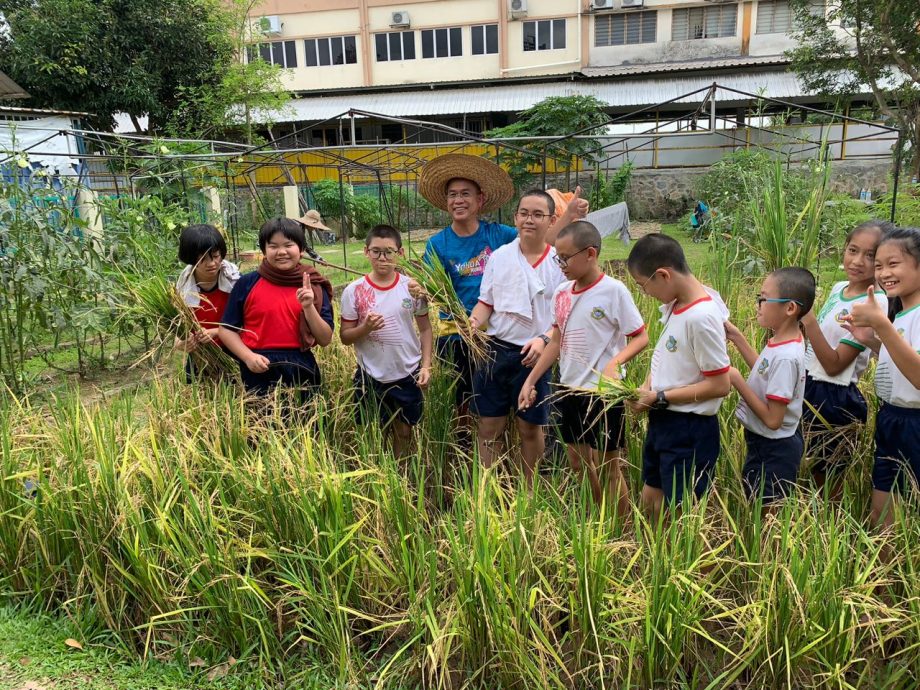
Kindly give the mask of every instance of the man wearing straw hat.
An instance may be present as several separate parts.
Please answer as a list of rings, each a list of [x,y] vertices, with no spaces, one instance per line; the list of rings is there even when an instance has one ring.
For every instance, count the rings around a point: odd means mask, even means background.
[[[477,302],[485,266],[494,251],[518,237],[515,227],[482,220],[479,215],[498,209],[515,195],[514,185],[509,175],[498,165],[484,158],[465,154],[447,154],[431,160],[422,169],[419,180],[419,192],[434,206],[449,213],[452,223],[427,241],[425,257],[436,256],[445,268],[459,299],[470,313]],[[457,333],[449,314],[440,314],[437,348],[439,356],[454,363],[458,376],[455,394],[461,416],[466,416],[472,389],[473,366],[468,349]],[[559,229],[587,214],[587,201],[580,199],[580,188],[576,188],[575,197],[554,225],[546,241],[552,244]]]
[[[333,232],[329,227],[324,224],[320,212],[316,210],[310,209],[300,218],[295,220],[301,224],[310,237],[312,237],[312,230],[319,230],[327,232]]]

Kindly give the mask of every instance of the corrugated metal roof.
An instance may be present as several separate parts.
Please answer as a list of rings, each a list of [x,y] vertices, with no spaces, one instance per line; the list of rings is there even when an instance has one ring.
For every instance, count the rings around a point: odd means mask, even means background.
[[[88,116],[90,113],[79,111],[70,111],[50,109],[26,108],[15,106],[0,106],[0,113],[21,113],[30,115],[49,116],[59,115],[64,116]]]
[[[0,70],[0,99],[28,98],[29,94],[4,73]]]
[[[770,56],[752,56],[698,60],[679,62],[655,63],[636,63],[613,66],[595,67],[585,67],[580,72],[588,77],[630,76],[636,75],[669,72],[698,71],[742,67],[786,65],[790,61],[782,56],[772,55]]]
[[[290,110],[275,121],[318,121],[334,117],[353,109],[404,118],[499,112],[520,112],[551,96],[586,95],[594,96],[614,109],[643,107],[665,102],[712,85],[716,80],[711,74],[660,78],[601,81],[577,81],[503,85],[421,91],[353,94],[299,98],[292,101]],[[731,73],[718,75],[718,85],[773,98],[786,99],[807,95],[797,78],[787,71],[765,71],[753,73]],[[736,101],[745,99],[725,92],[716,96],[723,100]],[[698,95],[684,98],[677,102],[693,103],[700,100]]]

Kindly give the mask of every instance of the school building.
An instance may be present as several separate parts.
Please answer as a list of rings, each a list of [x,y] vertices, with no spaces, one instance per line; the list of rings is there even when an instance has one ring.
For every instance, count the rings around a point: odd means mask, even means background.
[[[790,0],[755,0],[719,2],[692,0],[292,0],[266,0],[252,11],[252,41],[243,60],[259,57],[286,68],[285,79],[296,100],[272,131],[277,137],[299,132],[284,143],[286,147],[359,144],[390,144],[410,139],[414,144],[439,142],[437,132],[408,132],[403,124],[361,117],[353,129],[336,118],[354,108],[393,117],[438,122],[475,134],[513,121],[516,114],[550,95],[590,94],[607,103],[612,116],[657,104],[716,82],[741,91],[806,104],[818,104],[789,70],[784,51],[794,46]],[[743,120],[744,98],[719,104]],[[814,12],[826,12],[823,0],[815,0]],[[666,105],[649,118],[668,114]]]

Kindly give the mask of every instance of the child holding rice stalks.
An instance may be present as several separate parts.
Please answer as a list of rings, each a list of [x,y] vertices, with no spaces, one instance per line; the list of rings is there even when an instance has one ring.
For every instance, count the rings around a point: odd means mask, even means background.
[[[810,472],[821,489],[829,478],[829,495],[832,500],[840,500],[843,488],[842,473],[847,467],[847,440],[854,436],[840,430],[867,423],[868,406],[856,383],[869,364],[870,350],[854,338],[846,329],[846,319],[854,306],[865,301],[867,289],[874,284],[875,254],[883,232],[893,229],[891,222],[870,220],[855,227],[846,237],[843,253],[843,267],[848,279],[835,284],[819,313],[809,312],[801,320],[807,340],[806,357],[805,407],[803,411],[802,422],[809,452],[815,459]],[[876,301],[887,311],[887,298],[883,292],[876,290]]]
[[[649,414],[648,429],[643,448],[643,508],[653,519],[659,516],[666,501],[681,503],[686,486],[699,498],[708,488],[720,449],[720,432],[717,414],[722,400],[730,390],[729,365],[724,325],[724,312],[690,269],[682,248],[675,239],[656,232],[638,240],[630,251],[626,267],[640,290],[664,304],[674,303],[653,352],[650,373],[637,398],[627,403],[634,412]]]
[[[186,372],[188,380],[192,380],[200,366],[196,366],[195,360],[205,358],[209,349],[223,347],[217,331],[231,292],[240,275],[237,266],[226,260],[227,250],[224,238],[214,226],[206,224],[198,224],[185,227],[179,237],[179,259],[187,265],[179,275],[176,286],[179,295],[192,312],[200,328],[192,329],[183,337],[176,336],[175,347],[189,354],[186,361]],[[192,356],[197,351],[199,356]]]
[[[321,381],[320,372],[311,348],[330,344],[333,334],[332,285],[313,268],[300,263],[306,243],[303,228],[297,221],[285,218],[275,218],[263,224],[259,233],[259,246],[264,258],[258,269],[241,277],[231,292],[219,331],[220,339],[240,361],[240,370],[244,385],[249,392],[264,396],[279,385],[299,390],[301,402],[305,402],[318,388]]]
[[[538,396],[536,387],[540,379],[558,358],[560,365],[560,380],[565,392],[558,397],[556,405],[561,418],[560,430],[571,466],[577,472],[584,470],[587,474],[595,501],[600,505],[605,495],[599,476],[606,475],[616,501],[616,509],[622,517],[629,512],[628,492],[620,464],[621,449],[625,444],[623,424],[624,409],[622,399],[610,401],[597,393],[602,376],[612,380],[623,379],[624,365],[646,347],[649,341],[644,321],[624,283],[603,274],[597,263],[602,239],[596,227],[585,221],[578,221],[561,229],[556,241],[556,260],[568,280],[557,288],[553,298],[554,318],[552,337],[521,389],[518,402],[520,408],[526,409],[535,403]]]
[[[772,337],[758,355],[739,329],[727,321],[725,325],[728,340],[736,346],[751,370],[746,380],[734,366],[729,371],[730,381],[741,397],[735,414],[745,429],[746,456],[742,472],[746,492],[750,498],[761,496],[765,507],[793,493],[804,448],[804,444],[799,425],[802,414],[805,379],[805,348],[799,320],[812,309],[815,297],[815,278],[807,269],[788,266],[774,271],[764,279],[757,301],[757,321],[762,327],[772,332]]]
[[[364,277],[350,283],[342,293],[340,337],[344,345],[354,345],[358,363],[354,377],[355,397],[359,419],[365,414],[385,415],[383,422],[391,429],[394,456],[401,457],[409,450],[412,428],[420,421],[423,410],[423,390],[427,388],[431,377],[432,333],[426,301],[410,297],[408,288],[409,278],[396,272],[397,258],[403,254],[400,232],[389,225],[377,225],[369,231],[365,244],[365,254],[371,263],[372,271]]]
[[[496,250],[485,268],[478,302],[469,318],[474,328],[484,327],[488,337],[488,356],[474,372],[472,410],[478,417],[478,439],[480,459],[485,467],[491,466],[500,452],[509,412],[516,412],[516,424],[521,440],[524,478],[531,485],[536,465],[544,453],[544,426],[549,422],[549,370],[535,380],[536,398],[526,409],[517,406],[522,386],[550,340],[552,321],[552,301],[555,291],[565,278],[557,262],[555,249],[546,242],[546,235],[554,223],[555,203],[552,196],[537,188],[521,195],[515,217],[519,238]]]

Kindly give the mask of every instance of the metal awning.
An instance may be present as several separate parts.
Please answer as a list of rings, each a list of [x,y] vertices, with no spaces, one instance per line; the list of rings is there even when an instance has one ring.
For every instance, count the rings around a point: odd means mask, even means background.
[[[4,73],[0,70],[0,100],[5,99],[11,99],[28,98],[29,94]]]
[[[788,71],[773,70],[755,72],[696,75],[669,75],[656,78],[578,81],[556,81],[540,83],[480,85],[473,88],[451,88],[426,91],[378,92],[304,97],[293,100],[287,112],[278,115],[275,121],[298,122],[315,122],[333,118],[354,109],[395,117],[420,118],[439,116],[523,111],[550,96],[591,95],[606,103],[614,110],[644,107],[662,103],[710,86],[716,81],[721,86],[778,99],[794,99],[809,95],[796,77]],[[742,102],[748,99],[726,92],[722,98],[723,102]],[[699,101],[699,96],[691,96],[675,102],[695,103]]]

